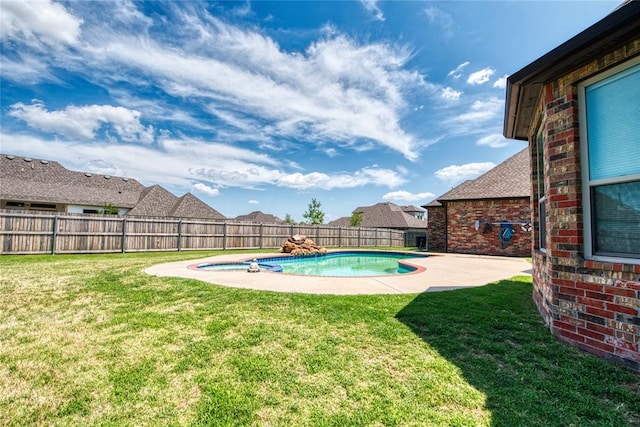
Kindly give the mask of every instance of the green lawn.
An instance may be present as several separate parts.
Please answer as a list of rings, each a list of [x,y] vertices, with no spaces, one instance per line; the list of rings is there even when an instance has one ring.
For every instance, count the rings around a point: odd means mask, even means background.
[[[50,256],[0,256],[0,425],[119,425],[394,426],[640,426],[640,378],[632,373],[560,343],[545,328],[531,302],[531,278],[521,277],[473,289],[415,295],[379,296],[323,296],[273,293],[230,289],[191,280],[149,277],[142,270],[152,264],[204,256],[204,253]]]

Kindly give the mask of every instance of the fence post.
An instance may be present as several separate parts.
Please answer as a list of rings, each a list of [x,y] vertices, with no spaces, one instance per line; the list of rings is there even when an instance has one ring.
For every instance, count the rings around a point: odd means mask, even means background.
[[[261,223],[260,226],[259,247],[261,249],[263,249],[263,240],[264,228],[264,224]]]
[[[389,245],[390,247],[393,246],[392,241],[392,231],[390,228],[389,233]]]
[[[57,234],[58,216],[56,215],[53,220],[52,238],[51,247],[51,254],[54,255],[55,253],[56,246]]]
[[[226,246],[227,230],[227,222],[224,222],[223,225],[223,240],[222,249],[225,250],[226,250]]]
[[[122,221],[122,231],[121,248],[121,252],[124,253],[126,252],[126,236],[127,218],[123,216]]]
[[[361,245],[361,227],[359,227],[358,230],[357,242],[357,246],[360,247]]]
[[[294,228],[292,223],[290,226],[290,231],[289,236],[293,236],[293,230]]]
[[[181,251],[182,229],[182,219],[179,219],[178,226],[178,232],[177,247],[177,251]]]
[[[342,247],[342,227],[338,227],[339,236],[338,237],[338,247]]]

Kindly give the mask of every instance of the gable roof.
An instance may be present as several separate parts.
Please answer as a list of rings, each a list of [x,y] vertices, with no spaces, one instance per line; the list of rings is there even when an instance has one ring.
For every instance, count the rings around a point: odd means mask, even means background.
[[[390,202],[382,202],[371,206],[359,207],[352,212],[363,213],[362,227],[403,229],[412,228],[426,228],[426,221],[417,218],[405,212],[402,207]],[[423,211],[421,208],[416,211]]]
[[[640,1],[627,0],[606,17],[523,68],[510,76],[507,80],[504,127],[503,132],[505,138],[527,140],[529,131],[541,92],[542,85],[560,76],[585,65],[600,56],[604,52],[612,50],[638,37],[640,33]]]
[[[0,158],[0,198],[10,200],[57,203],[94,206],[102,206],[109,204],[115,207],[129,209],[126,215],[159,216],[193,218],[205,218],[224,219],[224,216],[190,193],[186,194],[179,198],[159,185],[146,187],[134,179],[82,172],[68,170],[56,161],[38,160],[2,154]]]
[[[138,204],[139,196],[145,187],[134,179],[72,171],[65,168],[56,161],[39,160],[8,155],[0,155],[0,198],[45,202],[100,206],[107,204],[124,208],[131,208]]]
[[[216,210],[208,205],[198,198],[189,192],[177,199],[177,202],[169,213],[169,216],[180,218],[197,218],[218,219],[222,220],[227,218]]]
[[[528,148],[525,148],[513,156],[488,171],[474,180],[468,180],[459,185],[436,199],[438,201],[468,200],[487,199],[518,198],[530,197],[531,191],[531,177],[530,158]]]
[[[280,224],[285,222],[281,219],[271,214],[266,214],[260,211],[254,211],[248,214],[237,216],[233,221],[242,222],[247,222],[267,224]]]

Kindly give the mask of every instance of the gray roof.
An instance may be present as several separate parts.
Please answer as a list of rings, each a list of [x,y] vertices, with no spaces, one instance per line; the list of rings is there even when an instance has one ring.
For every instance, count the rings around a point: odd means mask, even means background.
[[[0,199],[22,201],[56,203],[95,206],[111,205],[118,208],[130,209],[126,215],[134,215],[224,219],[224,216],[190,193],[179,198],[159,185],[146,187],[134,179],[73,171],[67,169],[55,161],[41,160],[1,154],[0,159]]]
[[[381,228],[406,229],[411,228],[426,228],[426,220],[419,219],[405,212],[402,207],[390,202],[383,202],[371,206],[359,207],[352,212],[358,212],[363,214],[363,220],[361,224],[362,227]],[[416,211],[423,212],[423,210],[418,208]]]
[[[421,206],[426,209],[433,207],[439,207],[444,206],[438,200],[434,200],[424,205]]]
[[[0,155],[0,198],[44,202],[99,206],[107,204],[122,208],[133,208],[137,203],[144,186],[134,179],[71,171],[65,168],[57,162],[44,160],[39,160],[8,155]]]
[[[489,199],[518,198],[530,197],[531,191],[531,177],[530,158],[528,148],[526,148],[488,171],[474,180],[469,180],[464,182],[436,199],[438,201]]]
[[[237,216],[233,221],[240,222],[246,222],[266,224],[281,224],[285,222],[281,219],[271,214],[266,214],[260,211],[254,211],[248,214]]]

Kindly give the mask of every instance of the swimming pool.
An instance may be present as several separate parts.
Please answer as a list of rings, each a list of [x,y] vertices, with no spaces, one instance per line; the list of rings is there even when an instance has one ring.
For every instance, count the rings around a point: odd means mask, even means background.
[[[321,255],[303,257],[297,256],[287,256],[258,258],[257,261],[261,270],[298,275],[325,276],[359,277],[404,274],[416,271],[416,267],[401,261],[413,258],[426,257],[427,255],[421,254],[398,252],[366,251],[340,251]],[[235,270],[244,271],[248,269],[250,261],[240,263],[215,263],[201,264],[196,267],[203,270],[226,271]]]

